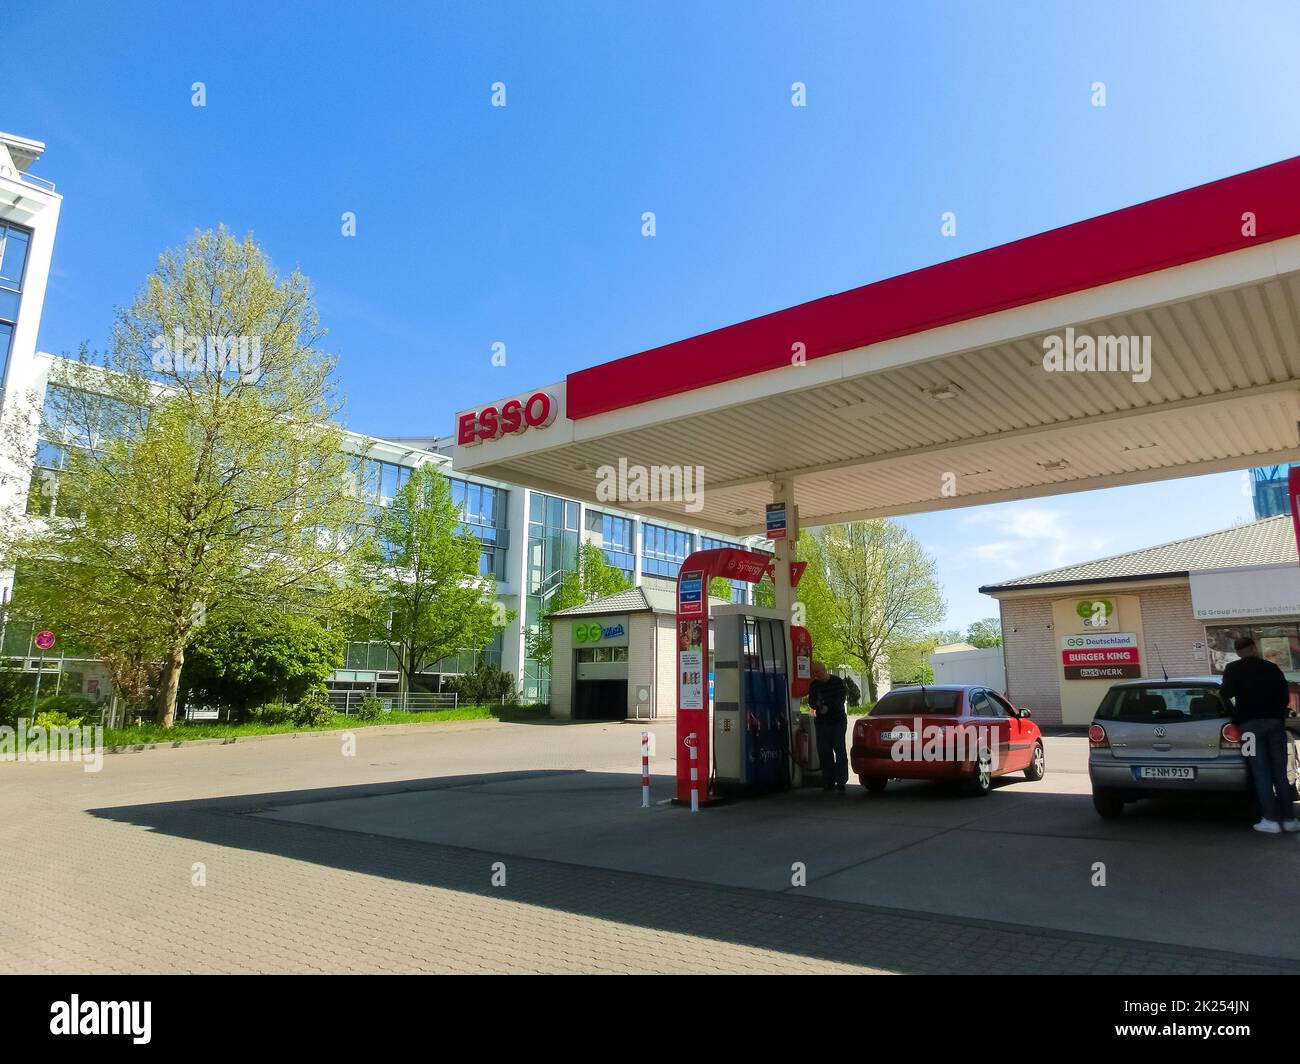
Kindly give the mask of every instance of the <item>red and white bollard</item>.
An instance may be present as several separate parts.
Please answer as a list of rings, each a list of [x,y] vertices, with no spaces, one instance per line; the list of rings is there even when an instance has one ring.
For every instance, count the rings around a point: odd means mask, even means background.
[[[642,808],[648,808],[650,804],[649,754],[649,732],[642,732],[641,737],[642,767]]]
[[[691,764],[690,771],[691,793],[691,813],[699,812],[699,800],[698,749],[695,732],[689,736],[690,759]]]

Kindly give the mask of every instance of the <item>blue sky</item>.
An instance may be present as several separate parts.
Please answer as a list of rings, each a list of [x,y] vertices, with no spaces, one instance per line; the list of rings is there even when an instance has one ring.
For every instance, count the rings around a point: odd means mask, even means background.
[[[329,349],[339,354],[348,426],[382,436],[449,432],[454,409],[561,378],[566,372],[1300,153],[1294,102],[1300,98],[1300,5],[1278,2],[896,3],[312,3],[132,2],[101,6],[50,0],[0,7],[5,72],[0,128],[48,142],[38,173],[56,182],[65,202],[40,344],[55,353],[107,341],[114,306],[128,302],[162,250],[217,222],[254,234],[283,269],[300,266],[315,282]],[[995,612],[980,583],[1227,526],[1251,516],[1240,473],[906,519],[939,560],[953,627]],[[940,236],[941,212],[957,212],[957,237]],[[793,81],[807,83],[808,107],[790,107]],[[641,237],[641,213],[656,212],[658,236]],[[357,237],[340,235],[342,212],[357,212]],[[506,83],[508,107],[489,106],[494,81]],[[206,83],[207,107],[191,107],[192,82]],[[1107,107],[1090,106],[1093,82],[1106,83]],[[508,345],[504,368],[489,362],[495,341]]]

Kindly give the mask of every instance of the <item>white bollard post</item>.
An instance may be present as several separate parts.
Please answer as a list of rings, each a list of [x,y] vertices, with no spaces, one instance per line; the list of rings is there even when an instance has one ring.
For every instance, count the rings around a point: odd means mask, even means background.
[[[691,813],[699,812],[698,763],[698,745],[693,741],[690,747],[690,756],[691,766],[690,770],[691,790]],[[695,739],[693,732],[691,738]]]
[[[649,757],[649,733],[643,731],[641,735],[642,765],[642,808],[649,808],[650,802]]]

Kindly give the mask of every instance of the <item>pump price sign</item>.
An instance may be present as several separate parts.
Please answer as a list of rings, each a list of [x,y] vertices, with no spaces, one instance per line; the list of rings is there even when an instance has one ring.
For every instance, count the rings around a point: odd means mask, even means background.
[[[679,579],[679,589],[678,616],[686,616],[703,615],[704,609],[703,595],[704,591],[702,570],[693,570],[688,572],[681,572]]]
[[[787,534],[787,525],[786,504],[782,502],[766,504],[766,533],[769,540],[785,539]]]

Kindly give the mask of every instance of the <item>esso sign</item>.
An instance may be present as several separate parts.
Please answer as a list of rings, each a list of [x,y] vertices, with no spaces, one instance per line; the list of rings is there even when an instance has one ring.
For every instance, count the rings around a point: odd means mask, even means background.
[[[488,406],[479,411],[469,411],[458,416],[457,423],[457,442],[459,446],[469,446],[511,434],[519,434],[530,428],[543,428],[553,423],[556,413],[556,405],[552,396],[544,392],[537,392],[524,399],[511,399],[498,406]]]

